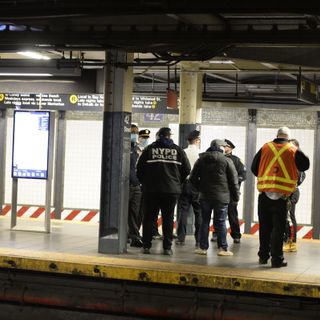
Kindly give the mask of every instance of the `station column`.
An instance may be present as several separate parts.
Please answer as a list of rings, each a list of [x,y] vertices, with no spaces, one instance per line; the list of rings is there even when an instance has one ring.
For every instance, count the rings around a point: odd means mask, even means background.
[[[256,151],[257,130],[256,117],[257,109],[248,109],[248,123],[246,141],[246,156],[247,172],[248,172],[246,181],[245,182],[245,191],[244,216],[245,226],[244,233],[249,234],[251,233],[251,227],[252,217],[254,209],[254,198],[255,178],[251,171],[251,164],[255,155]]]
[[[179,118],[179,144],[181,148],[186,148],[188,144],[187,140],[188,133],[194,130],[200,130],[201,116],[202,94],[202,74],[199,70],[198,66],[191,63],[182,63],[181,67],[180,76],[180,95]],[[187,221],[187,235],[191,235],[195,232],[193,230],[194,220],[194,216],[193,211],[191,206],[192,214],[189,214]]]
[[[320,113],[318,110],[317,115],[317,125],[315,135],[315,140],[314,161],[315,167],[314,165],[313,176],[313,200],[312,198],[313,204],[312,217],[313,233],[312,235],[313,239],[319,239],[320,231],[320,202],[317,198],[318,193],[319,195],[320,189],[320,166],[318,165],[320,161]]]
[[[190,131],[195,130],[200,128],[197,124],[201,123],[201,115],[202,93],[202,80],[203,74],[199,70],[198,66],[191,63],[182,63],[181,67],[180,80],[180,95],[179,118],[179,145],[183,148],[187,147],[187,136]]]
[[[127,214],[128,204],[129,182],[130,144],[130,137],[132,101],[132,84],[133,78],[132,67],[126,68],[124,66],[127,62],[131,61],[134,55],[116,50],[111,50],[106,52],[104,103],[102,150],[101,185],[100,206],[99,247],[99,253],[104,253],[117,254],[126,252],[127,242]]]

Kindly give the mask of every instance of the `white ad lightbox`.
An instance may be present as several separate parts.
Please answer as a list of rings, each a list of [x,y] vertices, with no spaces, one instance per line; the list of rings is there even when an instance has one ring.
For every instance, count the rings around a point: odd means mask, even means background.
[[[43,179],[47,179],[48,175],[49,134],[50,130],[50,111],[36,111],[14,110],[13,137],[12,164],[12,178]]]

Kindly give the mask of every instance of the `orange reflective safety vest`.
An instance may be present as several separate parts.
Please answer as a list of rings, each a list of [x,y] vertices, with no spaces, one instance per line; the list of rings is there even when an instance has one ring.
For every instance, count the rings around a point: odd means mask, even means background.
[[[291,143],[277,144],[273,142],[268,142],[262,148],[262,150],[258,173],[258,180],[257,187],[260,192],[276,192],[288,195],[292,194],[296,189],[298,177],[298,170],[295,163],[295,155],[297,148],[293,145]]]

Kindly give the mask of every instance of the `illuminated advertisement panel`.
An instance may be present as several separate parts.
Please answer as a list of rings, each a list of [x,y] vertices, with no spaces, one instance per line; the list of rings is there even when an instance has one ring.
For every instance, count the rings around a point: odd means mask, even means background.
[[[48,175],[48,161],[50,122],[50,111],[36,111],[14,110],[13,137],[12,164],[12,178],[43,179],[47,179]]]

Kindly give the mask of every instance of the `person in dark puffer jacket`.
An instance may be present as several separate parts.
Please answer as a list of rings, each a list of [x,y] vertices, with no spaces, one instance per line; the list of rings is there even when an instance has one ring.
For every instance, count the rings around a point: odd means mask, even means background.
[[[209,246],[208,240],[209,228],[212,210],[214,210],[214,227],[217,233],[218,238],[217,240],[219,249],[218,256],[233,256],[232,252],[228,251],[226,220],[228,205],[231,201],[239,202],[239,192],[238,175],[232,160],[224,156],[224,150],[223,148],[226,144],[225,140],[216,139],[211,142],[210,148],[204,153],[200,154],[200,158],[196,162],[190,175],[189,180],[195,188],[199,190],[199,195],[202,214],[202,222],[200,230],[200,248],[194,251],[198,254],[206,254]]]
[[[171,135],[171,128],[161,128],[158,133],[159,137],[155,142],[145,148],[137,163],[137,176],[142,185],[143,195],[143,209],[144,213],[143,224],[143,253],[148,254],[152,245],[152,224],[157,218],[158,213],[160,208],[163,222],[163,254],[168,255],[172,254],[173,225],[174,209],[178,198],[182,190],[182,185],[189,174],[191,169],[189,161],[183,149],[178,146],[170,139]]]

